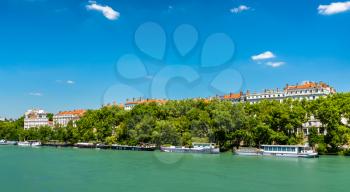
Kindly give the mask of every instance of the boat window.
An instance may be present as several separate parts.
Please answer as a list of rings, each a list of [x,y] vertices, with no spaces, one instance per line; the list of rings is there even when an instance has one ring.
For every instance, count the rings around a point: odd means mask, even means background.
[[[273,147],[273,151],[277,151],[277,147]]]
[[[287,149],[288,148],[284,147],[283,146],[282,151],[286,151]]]

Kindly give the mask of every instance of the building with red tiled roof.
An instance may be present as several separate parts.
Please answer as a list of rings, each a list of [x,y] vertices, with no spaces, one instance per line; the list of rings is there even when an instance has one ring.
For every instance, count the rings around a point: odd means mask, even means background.
[[[67,126],[70,121],[74,122],[73,123],[73,124],[78,120],[85,114],[86,110],[80,109],[78,110],[66,111],[62,111],[53,116],[53,124],[56,126],[64,127]]]
[[[244,101],[244,96],[243,92],[239,92],[241,93],[231,93],[226,95],[220,96],[220,99],[227,100],[231,101],[235,103]]]
[[[276,100],[281,102],[285,99],[296,99],[300,100],[304,99],[309,100],[314,100],[319,98],[324,97],[330,94],[336,93],[335,89],[325,83],[321,82],[318,83],[306,81],[302,83],[294,85],[288,85],[283,89],[266,89],[262,92],[256,93],[251,93],[248,91],[244,95],[242,92],[238,93],[231,93],[218,98],[225,100],[230,100],[235,103],[240,102],[245,102],[243,101],[249,102],[253,104],[261,101],[262,100]]]

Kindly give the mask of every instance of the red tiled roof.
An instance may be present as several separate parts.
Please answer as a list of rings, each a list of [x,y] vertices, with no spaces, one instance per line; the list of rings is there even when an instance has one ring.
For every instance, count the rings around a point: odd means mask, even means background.
[[[325,83],[321,82],[320,83],[312,82],[306,82],[300,85],[294,85],[290,86],[288,85],[284,88],[287,89],[300,89],[315,88],[319,87],[326,88],[330,88],[330,86]]]
[[[134,101],[127,102],[125,103],[126,105],[131,104],[135,104],[150,103],[158,103],[162,104],[166,103],[166,100],[156,99],[144,99],[146,100]]]
[[[226,99],[237,99],[241,98],[242,94],[243,93],[229,93],[231,94],[224,95],[223,98]]]
[[[85,110],[80,109],[80,110],[65,111],[60,112],[56,115],[76,115],[80,116],[85,115],[83,114],[87,111]]]

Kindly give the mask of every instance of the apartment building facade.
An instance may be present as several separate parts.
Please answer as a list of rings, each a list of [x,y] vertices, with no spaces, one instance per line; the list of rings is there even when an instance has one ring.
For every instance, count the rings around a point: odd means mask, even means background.
[[[45,111],[41,109],[30,109],[26,111],[24,116],[24,129],[36,128],[44,126],[51,126],[52,124],[49,120]]]
[[[54,126],[62,127],[66,127],[70,121],[71,122],[72,122],[75,127],[75,122],[78,120],[85,114],[86,110],[79,109],[81,110],[63,111],[58,113],[53,116],[53,122]]]

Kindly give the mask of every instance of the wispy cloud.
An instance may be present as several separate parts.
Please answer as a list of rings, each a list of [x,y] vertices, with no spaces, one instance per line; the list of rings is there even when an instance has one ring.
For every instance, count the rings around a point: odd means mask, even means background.
[[[72,80],[56,80],[56,83],[59,83],[64,84],[62,83],[67,84],[75,84],[76,82]]]
[[[260,60],[264,60],[273,58],[277,57],[270,51],[266,51],[266,52],[256,55],[254,55],[250,58],[253,58],[251,59],[255,61]]]
[[[345,1],[347,2],[334,2],[328,5],[319,5],[318,9],[318,13],[322,15],[331,15],[340,13],[345,12],[350,10],[350,1]]]
[[[102,12],[102,13],[107,19],[112,20],[117,20],[119,18],[120,14],[120,13],[109,6],[105,5],[101,5],[99,4],[95,1],[89,1],[89,4],[85,6],[87,10],[91,10],[95,11]]]
[[[43,96],[43,94],[39,92],[30,92],[29,95],[34,96],[38,96],[39,97]]]
[[[230,9],[230,12],[233,13],[237,14],[241,12],[250,10],[251,8],[245,5],[240,5],[240,6]]]
[[[66,83],[69,84],[75,84],[75,81],[69,80],[67,80]]]
[[[266,63],[266,65],[271,67],[276,68],[281,66],[285,64],[286,63],[281,61],[277,62],[274,62],[270,61]]]

